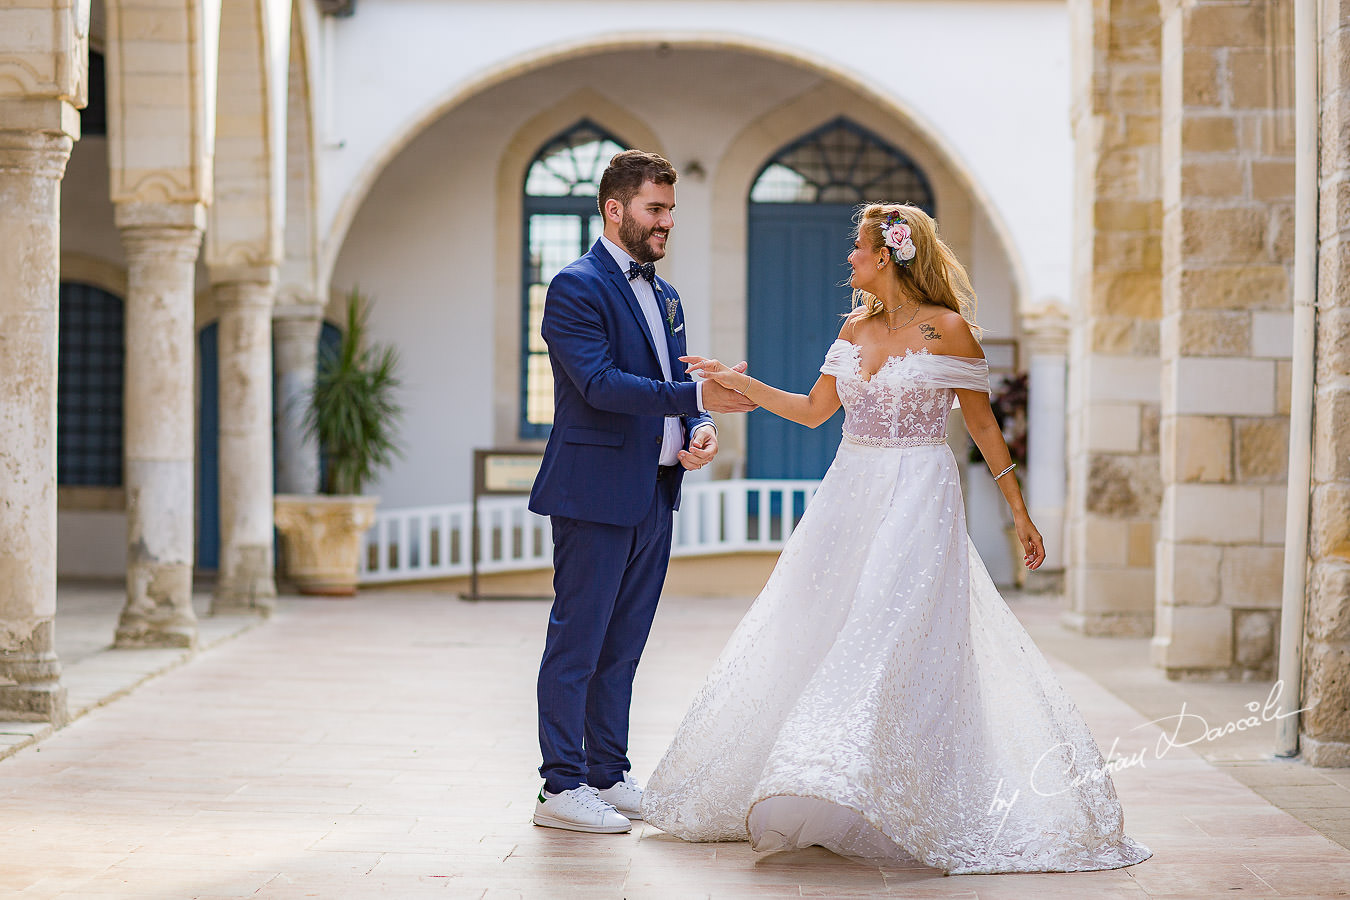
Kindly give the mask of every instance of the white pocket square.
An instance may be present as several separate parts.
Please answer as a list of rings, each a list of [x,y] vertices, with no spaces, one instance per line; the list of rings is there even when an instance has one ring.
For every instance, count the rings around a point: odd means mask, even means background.
[[[684,323],[680,323],[677,327],[674,328],[673,333],[677,334],[684,330]]]

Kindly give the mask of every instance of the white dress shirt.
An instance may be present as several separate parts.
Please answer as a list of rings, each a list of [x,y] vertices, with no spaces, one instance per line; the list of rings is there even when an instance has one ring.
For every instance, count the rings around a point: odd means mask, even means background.
[[[640,276],[629,282],[642,310],[656,349],[664,379],[672,382],[672,361],[669,354],[665,331],[666,322],[665,315],[657,298],[653,284]],[[679,462],[678,453],[685,445],[685,431],[682,416],[667,416],[659,462],[662,466],[675,465]],[[637,262],[625,250],[602,235],[600,239],[626,277],[630,262]],[[696,401],[700,412],[707,412],[702,403],[704,382],[696,381]]]

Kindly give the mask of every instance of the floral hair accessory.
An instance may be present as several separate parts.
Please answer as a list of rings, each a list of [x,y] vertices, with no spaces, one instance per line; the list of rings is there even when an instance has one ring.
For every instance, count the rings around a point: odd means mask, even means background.
[[[908,266],[917,254],[911,238],[911,230],[898,213],[889,213],[882,224],[882,235],[884,243],[891,251],[892,256],[897,265]]]

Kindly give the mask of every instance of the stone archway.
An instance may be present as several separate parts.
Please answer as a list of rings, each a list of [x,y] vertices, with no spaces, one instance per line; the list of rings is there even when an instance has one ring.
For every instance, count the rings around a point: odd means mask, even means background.
[[[375,182],[393,159],[432,123],[474,97],[506,83],[555,66],[637,47],[683,50],[723,51],[808,72],[852,97],[871,111],[861,118],[898,121],[946,164],[986,213],[996,242],[1006,249],[1019,297],[1032,297],[1028,274],[1020,253],[1011,248],[1022,247],[995,202],[946,139],[897,97],[879,93],[862,72],[847,69],[800,47],[783,46],[733,33],[710,35],[707,31],[696,34],[671,33],[629,34],[620,39],[609,36],[599,36],[570,43],[550,44],[548,50],[517,54],[509,63],[487,67],[454,85],[405,120],[361,166],[359,170],[324,214],[322,273],[331,273],[354,217]]]
[[[1014,334],[1019,278],[1000,234],[962,170],[922,128],[861,92],[795,62],[707,45],[662,56],[672,80],[656,112],[638,83],[606,82],[603,73],[650,65],[650,54],[636,48],[584,56],[523,72],[459,100],[399,152],[369,189],[344,238],[331,278],[340,287],[358,283],[377,299],[372,326],[379,340],[401,346],[412,398],[404,429],[410,454],[374,488],[391,507],[466,499],[471,447],[517,444],[520,401],[522,185],[528,163],[544,141],[584,118],[638,146],[662,152],[681,170],[677,234],[662,268],[684,297],[692,344],[701,352],[743,358],[745,328],[745,205],[755,173],[781,145],[837,115],[844,115],[909,153],[930,177],[943,214],[943,232],[964,256],[985,260],[987,281],[1002,281],[1004,300],[988,305],[1005,317],[1001,332]],[[708,117],[706,99],[749,71],[760,86],[727,121]],[[724,474],[734,474],[739,441],[735,417],[722,422]],[[453,398],[453,416],[434,397],[440,391]],[[469,383],[487,390],[462,390]]]

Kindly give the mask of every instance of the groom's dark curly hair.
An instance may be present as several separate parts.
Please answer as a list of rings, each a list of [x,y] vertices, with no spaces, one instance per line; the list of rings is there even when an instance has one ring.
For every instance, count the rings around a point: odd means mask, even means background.
[[[625,208],[646,181],[651,181],[657,184],[674,184],[678,177],[675,168],[664,158],[657,154],[638,150],[625,150],[613,156],[600,180],[597,201],[598,207],[603,214],[606,201],[611,198],[618,200]]]

